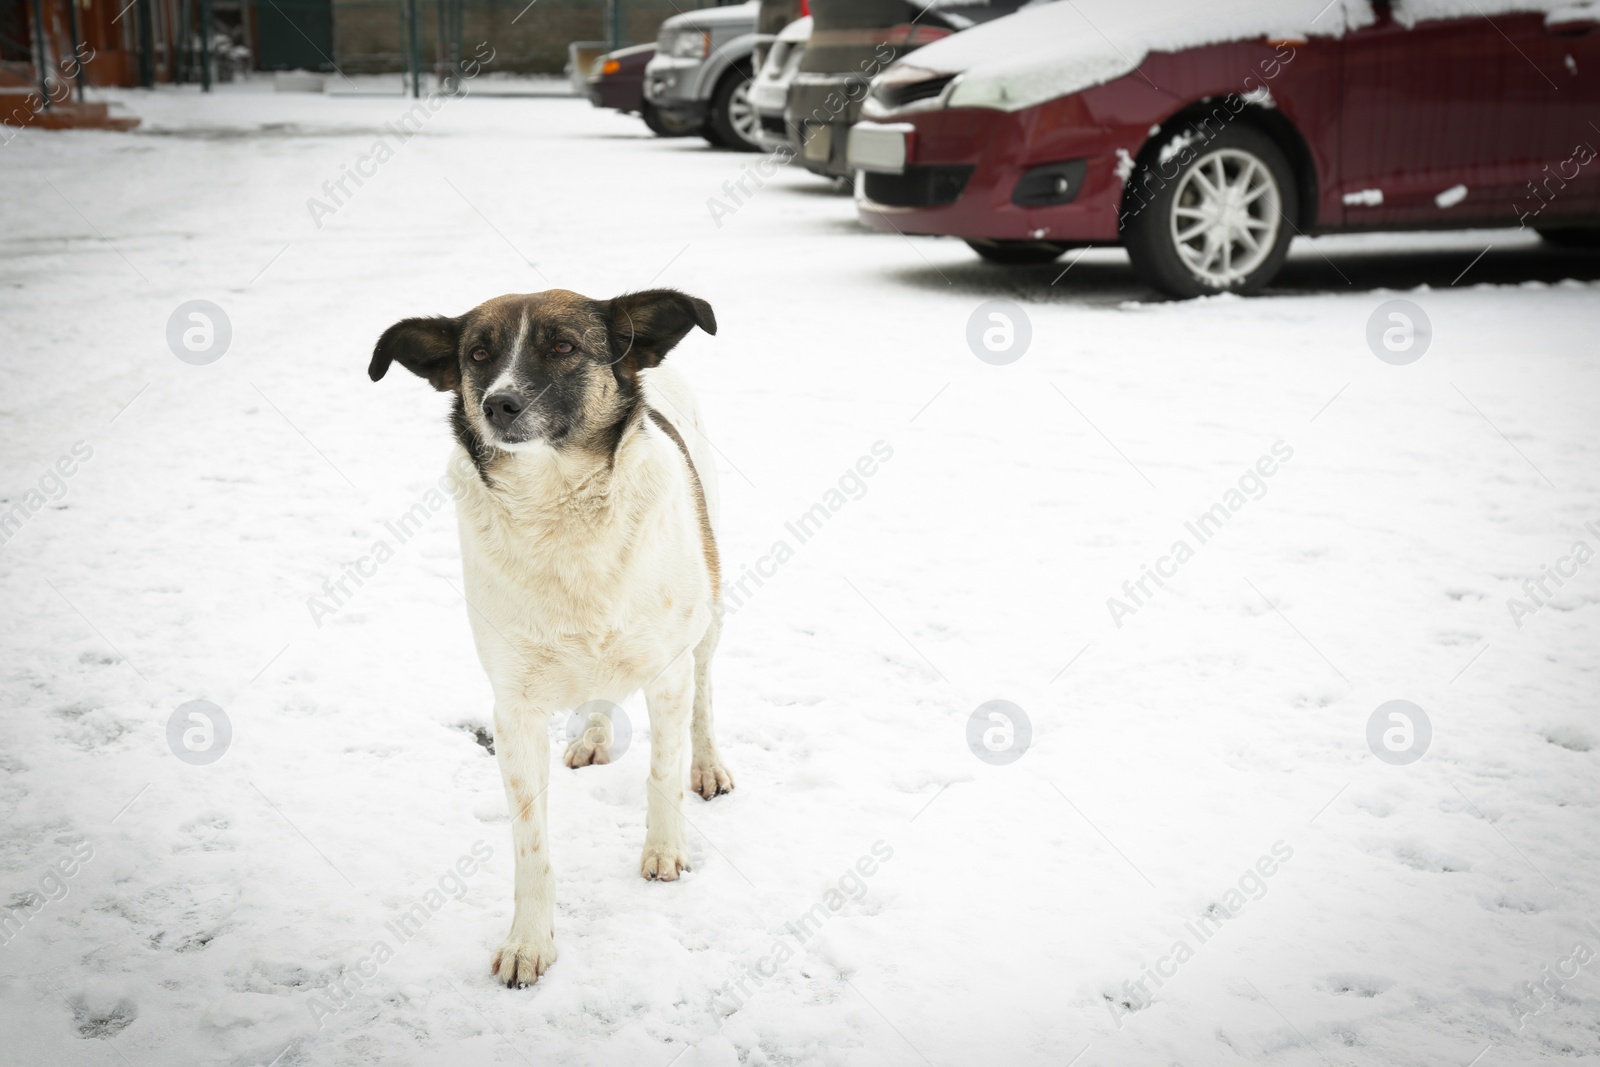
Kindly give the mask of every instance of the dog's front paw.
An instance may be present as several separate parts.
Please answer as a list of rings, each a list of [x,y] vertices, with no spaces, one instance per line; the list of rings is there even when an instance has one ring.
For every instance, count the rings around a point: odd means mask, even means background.
[[[644,878],[651,880],[672,881],[677,879],[680,873],[690,869],[689,859],[686,851],[680,847],[647,844],[642,854],[641,871]]]
[[[502,945],[493,958],[491,971],[499,981],[512,988],[518,988],[531,985],[550,968],[556,957],[553,939],[520,938],[512,934]]]
[[[734,779],[729,770],[715,758],[704,762],[696,760],[691,767],[690,783],[692,791],[708,801],[716,796],[731,792],[734,788]]]

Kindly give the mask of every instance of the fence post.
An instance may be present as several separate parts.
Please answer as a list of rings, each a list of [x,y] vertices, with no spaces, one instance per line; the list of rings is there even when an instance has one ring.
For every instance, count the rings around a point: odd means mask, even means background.
[[[155,84],[153,18],[151,0],[133,0],[136,6],[136,19],[139,44],[139,59],[140,83],[142,88],[153,88]]]
[[[209,93],[212,87],[211,68],[211,0],[198,0],[201,48],[200,53],[202,91]]]
[[[32,0],[35,18],[35,29],[37,56],[37,73],[43,109],[48,110],[52,107],[47,77],[47,72],[49,63],[47,41],[42,9],[44,0]]]
[[[82,57],[82,42],[78,10],[78,0],[68,0],[73,51],[73,61],[78,102],[83,104],[85,97],[85,82]]]
[[[460,90],[461,82],[466,0],[451,0],[451,53],[453,76],[453,92]]]
[[[418,35],[418,9],[417,0],[406,0],[406,8],[408,16],[408,46],[413,98],[420,98],[420,57]]]
[[[625,29],[623,24],[624,14],[624,8],[622,0],[608,0],[610,31],[610,49],[614,51],[622,47],[624,43]]]

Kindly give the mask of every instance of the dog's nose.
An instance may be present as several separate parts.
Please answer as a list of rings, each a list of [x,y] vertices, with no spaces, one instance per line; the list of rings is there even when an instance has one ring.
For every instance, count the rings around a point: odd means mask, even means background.
[[[482,404],[483,413],[490,423],[498,429],[505,429],[511,425],[523,411],[526,406],[519,395],[509,392],[499,392],[485,398]]]

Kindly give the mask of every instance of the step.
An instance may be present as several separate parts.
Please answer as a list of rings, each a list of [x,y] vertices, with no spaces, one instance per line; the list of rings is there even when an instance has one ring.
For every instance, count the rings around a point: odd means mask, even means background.
[[[38,93],[0,90],[0,123],[11,126],[47,129],[103,129],[117,131],[126,131],[137,127],[141,121],[138,117],[111,114],[109,105],[102,102],[88,102],[80,104],[75,102],[54,103],[48,108],[34,112],[30,104],[38,100]]]

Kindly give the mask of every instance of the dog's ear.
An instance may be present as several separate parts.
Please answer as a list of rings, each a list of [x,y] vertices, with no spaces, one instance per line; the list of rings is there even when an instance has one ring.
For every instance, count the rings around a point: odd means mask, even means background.
[[[633,372],[659,365],[668,352],[696,325],[712,336],[718,331],[712,307],[705,301],[671,289],[654,289],[620,296],[608,302],[609,330],[614,364]]]
[[[426,379],[439,391],[460,391],[460,371],[457,352],[460,338],[460,319],[444,317],[406,318],[387,329],[376,344],[368,371],[370,379],[375,382],[383,378],[391,363],[396,362],[413,373]]]

